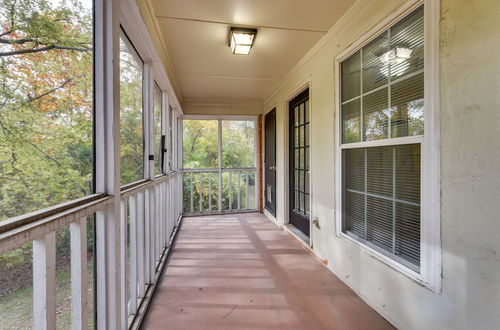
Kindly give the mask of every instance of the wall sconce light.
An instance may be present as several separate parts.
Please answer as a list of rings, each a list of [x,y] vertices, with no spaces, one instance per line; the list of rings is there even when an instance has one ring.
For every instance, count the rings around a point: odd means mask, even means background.
[[[242,28],[231,27],[229,36],[228,45],[231,49],[233,54],[240,55],[248,55],[252,46],[254,42],[257,31],[256,29]]]

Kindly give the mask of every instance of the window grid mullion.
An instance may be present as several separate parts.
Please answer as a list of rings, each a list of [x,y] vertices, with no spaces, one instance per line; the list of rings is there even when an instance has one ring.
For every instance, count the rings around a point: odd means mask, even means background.
[[[368,219],[367,202],[368,195],[367,194],[368,192],[367,187],[368,183],[367,176],[367,172],[368,168],[367,164],[368,156],[368,149],[364,149],[364,226],[365,224],[364,233],[364,239],[367,240],[367,229],[368,225],[367,223]]]
[[[363,92],[363,48],[361,48],[360,51],[360,93],[361,91],[360,100],[360,142],[364,142],[364,110],[363,103],[364,105]]]
[[[393,192],[392,211],[392,253],[396,255],[396,147],[392,147],[392,174],[393,178],[392,187]]]
[[[391,69],[392,67],[390,63],[387,64],[388,70],[388,98],[387,103],[388,101],[388,109],[389,113],[388,124],[388,129],[387,131],[389,140],[391,137],[392,139],[392,126],[391,99]],[[388,48],[390,51],[391,47],[391,28],[389,28],[387,32],[388,36]]]

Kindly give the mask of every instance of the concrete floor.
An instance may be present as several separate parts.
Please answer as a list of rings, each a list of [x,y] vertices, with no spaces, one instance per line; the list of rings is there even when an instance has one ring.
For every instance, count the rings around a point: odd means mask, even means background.
[[[185,218],[166,271],[159,284],[143,325],[143,329],[344,329],[394,329],[391,325],[372,309],[287,233],[276,226],[260,213]]]

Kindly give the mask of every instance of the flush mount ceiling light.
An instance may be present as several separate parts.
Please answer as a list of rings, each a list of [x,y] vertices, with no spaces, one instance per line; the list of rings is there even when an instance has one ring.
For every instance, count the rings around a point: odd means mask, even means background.
[[[252,46],[254,42],[257,31],[256,29],[243,28],[239,28],[231,27],[229,35],[228,45],[231,49],[233,54],[240,55],[248,55]]]

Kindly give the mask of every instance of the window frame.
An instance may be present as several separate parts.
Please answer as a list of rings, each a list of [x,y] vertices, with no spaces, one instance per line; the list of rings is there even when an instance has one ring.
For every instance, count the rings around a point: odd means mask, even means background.
[[[141,84],[141,90],[142,104],[141,108],[142,116],[142,130],[143,152],[143,168],[142,170],[143,174],[141,179],[126,183],[122,182],[121,175],[121,170],[120,173],[120,185],[122,190],[139,184],[147,179],[148,167],[147,169],[148,163],[144,161],[148,156],[149,132],[149,126],[148,119],[150,110],[148,106],[151,101],[147,100],[150,97],[147,90],[148,74],[146,71],[148,67],[146,63],[138,50],[127,33],[123,26],[120,25],[120,35],[119,39],[124,43],[128,50],[140,66],[141,68],[141,75],[142,79]],[[120,153],[121,155],[121,113],[122,107],[120,103],[119,111],[120,111]],[[120,80],[118,83],[118,89],[122,88]],[[120,155],[120,168],[122,160]]]
[[[335,154],[335,207],[336,235],[341,238],[360,246],[364,251],[434,292],[441,292],[441,234],[440,175],[440,144],[439,121],[439,11],[440,1],[428,0],[411,0],[408,1],[370,30],[335,58],[335,108],[334,145],[336,149]],[[342,132],[341,63],[393,26],[405,18],[422,5],[424,6],[424,135],[402,137],[342,144]],[[421,144],[421,184],[420,188],[421,202],[420,255],[421,253],[420,272],[415,271],[396,260],[343,232],[343,180],[344,174],[342,153],[344,149],[365,148],[381,146],[390,146],[410,144]]]

